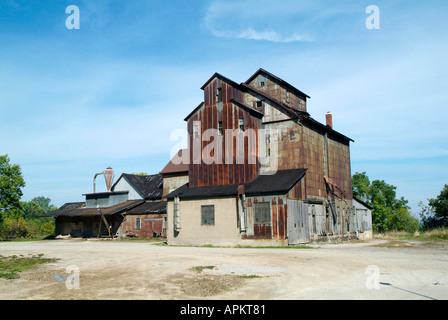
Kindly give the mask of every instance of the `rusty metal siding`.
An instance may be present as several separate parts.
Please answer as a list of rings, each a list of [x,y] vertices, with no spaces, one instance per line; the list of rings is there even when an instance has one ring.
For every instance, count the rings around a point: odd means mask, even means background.
[[[326,195],[325,183],[323,177],[325,173],[324,166],[325,139],[323,133],[318,131],[314,128],[305,125],[301,126],[302,131],[301,138],[303,152],[302,157],[305,168],[309,168],[306,176],[307,192],[308,197],[320,198]]]
[[[350,164],[350,149],[349,145],[333,139],[330,136],[327,140],[328,148],[328,175],[345,193],[344,198],[351,201],[353,197],[352,192],[351,165]]]
[[[261,239],[284,240],[287,238],[287,207],[286,196],[282,195],[277,196],[259,196],[247,197],[245,202],[246,222],[246,233],[243,237],[243,239]],[[254,203],[270,203],[271,220],[271,224],[269,228],[262,229],[256,225],[254,217]],[[270,233],[269,237],[265,236]]]
[[[261,120],[256,118],[247,110],[242,109],[231,102],[232,98],[237,101],[242,101],[242,93],[231,84],[216,78],[209,83],[204,89],[204,97],[205,103],[203,107],[198,109],[196,113],[189,118],[188,123],[188,128],[190,145],[198,150],[196,160],[194,157],[194,152],[191,152],[189,176],[190,187],[198,187],[240,184],[250,182],[258,176],[258,170],[260,166],[258,162],[258,130],[261,125]],[[249,151],[250,142],[247,137],[244,140],[244,164],[237,164],[237,139],[233,137],[233,144],[226,140],[226,130],[230,129],[235,130],[239,128],[239,118],[244,119],[245,128],[253,130],[257,137],[252,141],[252,149]],[[211,145],[214,141],[195,141],[193,134],[194,123],[197,122],[201,124],[200,132],[202,136],[207,129],[218,129],[218,122],[222,120],[222,128],[225,134],[219,138],[220,142],[217,146],[223,152],[216,154],[217,150],[211,151]],[[216,91],[218,87],[222,88],[222,102],[217,102]],[[256,163],[250,165],[249,160],[250,155],[255,155]],[[211,161],[216,156],[219,163],[208,164],[203,161]],[[205,157],[198,163],[200,153]],[[226,145],[230,146],[233,145],[233,150],[229,148],[225,148]],[[209,156],[207,150],[211,152]],[[206,149],[207,145],[210,149]],[[203,155],[203,150],[206,150]]]

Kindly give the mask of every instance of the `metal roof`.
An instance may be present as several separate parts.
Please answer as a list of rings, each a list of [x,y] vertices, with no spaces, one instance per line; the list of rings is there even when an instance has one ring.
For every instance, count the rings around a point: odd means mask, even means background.
[[[144,203],[144,200],[134,200],[121,203],[111,207],[98,209],[99,208],[85,208],[85,203],[79,203],[79,205],[65,204],[59,209],[55,211],[40,216],[41,218],[50,217],[98,217],[102,214],[106,216],[110,216],[116,214],[124,213]]]
[[[130,184],[134,187],[137,192],[146,200],[153,200],[162,199],[163,191],[163,175],[161,174],[143,176],[128,174],[122,174],[120,178],[117,181],[112,188],[113,189],[120,179],[123,178]]]
[[[166,212],[166,207],[167,203],[163,201],[159,201],[153,202],[148,201],[132,209],[127,212],[127,215],[141,215],[160,214],[165,214]]]
[[[300,169],[296,170],[289,170],[279,171],[271,175],[262,175],[260,176],[252,182],[244,185],[245,193],[246,195],[257,194],[271,194],[286,193],[298,182],[305,176],[307,169]],[[215,186],[196,188],[189,188],[189,183],[172,192],[166,196],[167,199],[180,198],[200,198],[217,197],[236,196],[238,193],[238,185],[233,185]]]

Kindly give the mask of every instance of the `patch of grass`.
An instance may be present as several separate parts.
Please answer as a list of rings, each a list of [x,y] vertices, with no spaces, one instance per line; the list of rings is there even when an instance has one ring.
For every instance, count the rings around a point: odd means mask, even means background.
[[[318,249],[315,247],[311,247],[303,245],[301,246],[272,246],[274,247],[266,246],[237,246],[234,248],[238,248],[257,249]]]
[[[192,268],[190,268],[194,271],[199,273],[203,273],[201,272],[206,269],[212,270],[216,268],[215,266],[196,266]]]
[[[32,268],[37,265],[56,261],[56,259],[51,259],[43,258],[43,254],[39,254],[37,255],[33,255],[30,257],[25,257],[22,255],[17,256],[15,255],[8,257],[0,256],[0,278],[11,279],[15,279],[19,278],[18,273]]]
[[[421,232],[411,233],[396,231],[392,231],[384,233],[376,233],[374,237],[377,239],[392,240],[411,240],[433,242],[448,242],[448,228],[440,228],[442,229],[437,229],[429,231]]]
[[[148,242],[154,242],[158,244],[159,243],[166,242],[166,239],[164,238],[145,238],[131,237],[127,237],[129,238],[113,239],[116,240],[121,241],[125,241]]]
[[[424,232],[415,237],[417,238],[416,239],[424,241],[438,241],[447,242],[448,240],[448,228],[441,228],[439,229],[432,230],[430,231]]]
[[[261,278],[261,276],[255,275],[240,275],[239,278],[246,279],[252,279]]]
[[[415,245],[405,241],[403,241],[394,240],[386,243],[376,245],[373,247],[378,247],[395,248],[404,248],[413,246]]]

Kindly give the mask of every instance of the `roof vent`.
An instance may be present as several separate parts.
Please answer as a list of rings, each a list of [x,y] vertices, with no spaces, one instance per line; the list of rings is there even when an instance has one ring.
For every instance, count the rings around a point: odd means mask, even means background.
[[[104,175],[107,189],[107,192],[111,192],[111,190],[114,178],[114,170],[110,167],[109,166],[106,170],[101,173],[99,173],[95,174],[94,178],[93,189],[93,193],[96,193],[96,179],[98,175]]]

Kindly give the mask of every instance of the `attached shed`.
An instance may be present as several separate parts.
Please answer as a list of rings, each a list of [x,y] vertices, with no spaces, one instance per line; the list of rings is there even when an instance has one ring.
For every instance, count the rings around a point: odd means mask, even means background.
[[[198,188],[191,188],[187,184],[167,196],[168,202],[167,210],[168,221],[172,221],[174,225],[169,225],[167,237],[169,245],[202,245],[206,244],[221,245],[287,245],[299,243],[300,237],[309,237],[308,230],[299,223],[287,223],[291,219],[299,221],[301,212],[299,208],[303,202],[302,191],[306,169],[293,170],[280,171],[272,175],[258,177],[253,182],[243,185],[235,185],[213,186]]]
[[[373,234],[372,221],[372,210],[373,208],[363,201],[358,198],[354,196],[353,199],[353,208],[355,217],[354,222],[356,225],[356,231],[362,234],[366,238],[372,238]]]
[[[166,202],[162,201],[158,201],[154,202],[147,202],[128,211],[121,227],[122,236],[130,237],[145,238],[166,237]]]

